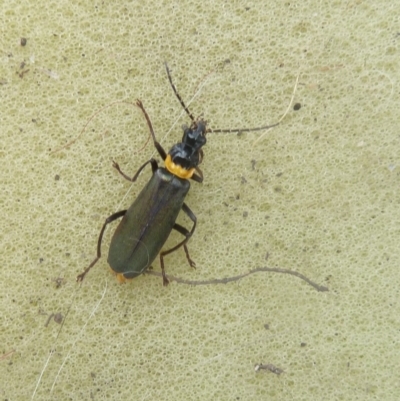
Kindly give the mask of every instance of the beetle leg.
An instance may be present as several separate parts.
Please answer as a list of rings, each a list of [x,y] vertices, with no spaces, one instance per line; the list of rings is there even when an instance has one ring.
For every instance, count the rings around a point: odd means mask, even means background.
[[[152,125],[150,118],[143,106],[142,102],[138,99],[136,101],[136,105],[140,108],[144,115],[148,125],[153,141],[154,145],[160,156],[163,160],[165,160],[167,156],[167,154],[161,145],[157,140]]]
[[[174,229],[179,232],[183,235],[186,236],[186,240],[182,241],[184,242],[187,242],[190,238],[192,235],[193,231],[189,232],[186,228],[178,224],[175,224],[173,228]],[[196,268],[196,264],[195,263],[190,257],[187,245],[185,244],[187,243],[182,243],[179,245],[183,245],[186,256],[189,263],[191,267]]]
[[[131,178],[126,174],[123,172],[121,170],[118,163],[113,160],[113,167],[127,180],[131,182],[135,182],[143,169],[144,169],[147,164],[151,163],[153,175],[158,168],[158,164],[156,160],[152,158],[143,164],[138,170],[132,178]]]
[[[191,178],[193,180],[199,183],[202,183],[203,181],[203,174],[200,168],[198,167],[195,168],[195,169],[197,173],[196,175],[195,172]]]
[[[97,247],[97,255],[96,257],[91,263],[84,271],[84,272],[77,276],[76,280],[79,282],[83,281],[83,280],[85,276],[89,271],[97,262],[100,259],[101,255],[101,245],[103,236],[106,226],[117,219],[122,217],[126,214],[127,210],[122,210],[109,216],[105,221],[99,235]]]
[[[182,211],[193,221],[193,225],[191,230],[189,231],[184,227],[176,223],[174,224],[173,228],[180,233],[185,236],[185,239],[171,249],[164,251],[160,252],[160,262],[163,278],[163,285],[166,286],[169,282],[165,274],[164,260],[164,256],[168,255],[183,246],[185,251],[186,257],[191,267],[195,268],[196,266],[195,262],[191,259],[189,253],[187,245],[186,245],[189,240],[193,234],[195,230],[197,222],[197,218],[187,205],[184,202],[182,206]]]

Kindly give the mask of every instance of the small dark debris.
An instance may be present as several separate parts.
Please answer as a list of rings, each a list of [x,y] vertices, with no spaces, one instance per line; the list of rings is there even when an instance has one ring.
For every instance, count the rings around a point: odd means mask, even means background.
[[[299,345],[302,347],[306,347],[307,344],[303,342]]]
[[[58,277],[52,280],[53,281],[54,281],[56,285],[56,289],[60,288],[64,282],[66,280],[62,277]]]
[[[39,309],[38,313],[41,315],[46,315],[47,316],[48,315],[40,306]]]
[[[63,315],[60,313],[56,313],[53,318],[56,323],[61,324],[63,320]]]
[[[279,374],[283,373],[283,370],[271,364],[256,364],[255,367],[255,371],[257,372],[261,370],[268,370],[273,373],[277,375],[281,375]]]
[[[26,47],[27,42],[27,38],[22,37],[20,40],[20,45],[24,47],[25,45]]]
[[[61,324],[63,320],[63,315],[60,313],[55,313],[57,314],[51,313],[53,314],[50,314],[45,325],[46,328],[49,324],[51,319],[53,318],[53,319],[56,323]]]
[[[56,174],[55,177],[55,181],[61,180],[60,179],[60,175]]]
[[[27,73],[31,70],[27,69],[25,70],[24,70],[18,73],[17,71],[18,76],[22,79],[26,73]]]
[[[300,103],[295,103],[293,107],[293,110],[297,111],[300,110],[301,106],[302,107]]]

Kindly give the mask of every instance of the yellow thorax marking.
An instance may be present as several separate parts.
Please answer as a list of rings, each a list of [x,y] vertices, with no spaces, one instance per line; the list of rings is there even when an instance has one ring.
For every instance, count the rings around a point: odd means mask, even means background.
[[[188,170],[172,162],[171,156],[168,154],[164,162],[165,164],[166,169],[171,173],[180,178],[185,179],[190,179],[194,173],[196,168],[192,168]]]

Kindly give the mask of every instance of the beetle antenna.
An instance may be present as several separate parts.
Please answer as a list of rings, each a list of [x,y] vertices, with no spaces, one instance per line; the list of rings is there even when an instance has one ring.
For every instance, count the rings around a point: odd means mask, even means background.
[[[277,125],[285,118],[289,111],[293,103],[299,80],[300,74],[300,70],[299,72],[296,79],[296,80],[292,94],[292,96],[288,106],[285,112],[282,116],[278,121],[276,125]],[[259,141],[263,139],[266,134],[267,133],[263,133],[253,144],[253,146],[257,144]]]
[[[169,68],[166,62],[164,62],[168,78],[172,88],[175,94],[181,105],[192,121],[195,123],[196,121],[192,114],[189,110],[187,106],[185,104],[183,100],[179,94],[172,80],[172,79]]]
[[[247,132],[252,132],[256,131],[267,130],[276,126],[280,124],[280,120],[278,122],[271,125],[262,126],[253,128],[246,128],[240,129],[236,128],[232,129],[208,129],[208,132],[217,133],[229,133],[236,132],[240,133]]]
[[[258,131],[267,130],[276,126],[279,125],[286,116],[288,113],[290,109],[294,99],[298,84],[300,73],[297,76],[290,102],[285,112],[277,122],[271,125],[267,125],[253,128],[249,128],[237,129],[239,128],[231,129],[214,129],[208,128],[207,132],[218,133],[229,133],[236,132],[240,133],[247,132],[253,132]],[[262,139],[265,135],[265,133],[264,133],[255,141],[253,145],[254,145]]]

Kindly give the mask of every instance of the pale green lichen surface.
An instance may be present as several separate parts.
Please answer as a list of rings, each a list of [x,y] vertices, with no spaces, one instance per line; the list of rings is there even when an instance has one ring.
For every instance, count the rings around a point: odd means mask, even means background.
[[[2,264],[0,286],[0,399],[5,400],[242,400],[400,400],[400,343],[399,116],[400,41],[398,3],[307,1],[298,2],[232,1],[123,1],[110,2],[65,1],[25,2],[4,1],[1,6],[0,71],[1,121],[0,224]],[[297,74],[301,73],[294,101],[303,106],[296,112],[292,107],[283,122],[254,144],[261,133],[233,134],[209,134],[203,160],[204,184],[193,183],[186,202],[198,217],[198,228],[188,246],[198,269],[189,268],[183,250],[166,257],[167,273],[186,279],[201,280],[234,276],[262,266],[294,270],[329,288],[329,292],[319,292],[298,277],[275,273],[259,273],[226,285],[191,286],[174,283],[164,289],[160,278],[146,275],[120,286],[109,272],[105,256],[115,224],[105,234],[102,258],[80,287],[74,279],[95,257],[98,234],[106,216],[129,206],[150,175],[149,168],[133,187],[111,168],[112,158],[131,176],[154,152],[142,114],[132,103],[140,97],[151,117],[158,138],[167,149],[182,137],[181,125],[189,123],[171,89],[162,63],[167,60],[175,83],[186,102],[197,94],[190,108],[196,116],[203,115],[212,128],[233,128],[275,123],[288,107]],[[271,364],[284,371],[279,375],[253,367],[258,363]],[[48,316],[59,313],[66,317],[60,333],[60,325]],[[51,153],[75,138],[70,147]],[[190,227],[187,217],[180,217],[179,222]],[[180,239],[175,233],[168,244]]]

